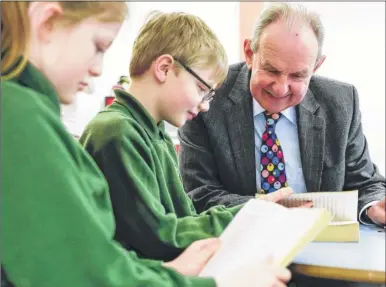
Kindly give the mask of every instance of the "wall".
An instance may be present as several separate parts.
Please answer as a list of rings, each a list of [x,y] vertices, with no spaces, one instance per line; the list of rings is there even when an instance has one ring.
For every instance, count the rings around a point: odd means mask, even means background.
[[[320,14],[326,30],[326,37],[324,47],[324,53],[327,57],[318,74],[354,84],[358,91],[364,132],[367,138],[372,159],[379,167],[383,175],[385,174],[385,3],[377,2],[342,2],[338,3],[320,2],[304,2],[304,4]]]
[[[244,40],[251,37],[253,32],[253,28],[261,13],[264,7],[265,2],[240,2],[239,7],[239,11],[240,19],[242,19],[239,24],[239,37],[240,53],[239,57],[240,61],[245,60],[243,46]]]

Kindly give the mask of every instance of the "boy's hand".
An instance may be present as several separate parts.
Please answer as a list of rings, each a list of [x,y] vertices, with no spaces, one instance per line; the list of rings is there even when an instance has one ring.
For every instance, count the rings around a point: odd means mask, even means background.
[[[198,275],[211,257],[214,255],[220,246],[220,240],[217,238],[209,238],[211,239],[198,240],[191,244],[182,254],[172,261],[164,263],[163,266],[175,269],[175,270],[184,275],[191,276],[198,276]]]

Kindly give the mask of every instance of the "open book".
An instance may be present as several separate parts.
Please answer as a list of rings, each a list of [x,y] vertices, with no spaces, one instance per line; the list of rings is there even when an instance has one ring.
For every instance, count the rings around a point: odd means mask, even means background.
[[[314,241],[335,242],[355,242],[359,241],[359,223],[357,220],[358,198],[358,190],[353,191],[331,192],[310,192],[297,194],[293,194],[280,202],[279,203],[287,207],[298,206],[305,201],[312,201],[314,207],[327,209],[333,217],[333,218],[329,225],[318,235]]]
[[[251,199],[244,206],[226,228],[220,237],[222,243],[220,249],[209,261],[200,274],[200,276],[214,276],[233,271],[238,268],[250,264],[256,264],[264,262],[270,256],[273,264],[284,267],[288,265],[301,250],[318,235],[318,233],[326,227],[331,220],[331,216],[325,209],[309,208],[294,208],[290,209],[275,203],[256,199]]]

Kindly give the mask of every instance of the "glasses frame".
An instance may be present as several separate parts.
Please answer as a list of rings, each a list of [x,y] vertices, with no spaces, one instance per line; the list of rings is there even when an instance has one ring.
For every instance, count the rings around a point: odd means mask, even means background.
[[[203,98],[201,103],[207,102],[209,103],[214,98],[215,94],[215,89],[214,89],[205,81],[196,73],[189,67],[180,61],[176,59],[173,59],[177,62],[188,72],[204,85],[206,87],[210,90],[209,91]]]

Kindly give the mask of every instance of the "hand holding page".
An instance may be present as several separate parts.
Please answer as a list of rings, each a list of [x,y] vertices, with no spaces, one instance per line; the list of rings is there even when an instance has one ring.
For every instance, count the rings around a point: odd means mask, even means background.
[[[333,221],[357,221],[358,195],[358,191],[356,190],[354,191],[332,192],[309,192],[303,193],[293,194],[282,200],[278,203],[288,207],[297,206],[306,201],[313,201],[313,207],[320,208],[324,208],[328,210],[333,217]]]
[[[253,199],[248,201],[231,222],[220,237],[222,243],[220,249],[210,260],[199,275],[202,276],[216,276],[237,270],[237,269],[250,264],[257,266],[272,255],[273,265],[285,267],[289,264],[296,255],[305,245],[313,240],[317,235],[328,223],[331,219],[331,215],[326,210],[314,208],[310,209],[300,208],[295,208],[289,209],[280,205],[262,200]]]
[[[279,203],[287,207],[296,206],[305,201],[312,201],[315,208],[324,208],[329,211],[333,217],[332,221],[317,237],[314,241],[333,242],[354,242],[359,241],[359,222],[357,221],[358,203],[358,190],[353,191],[333,192],[310,192],[297,194],[293,194],[282,200]]]

